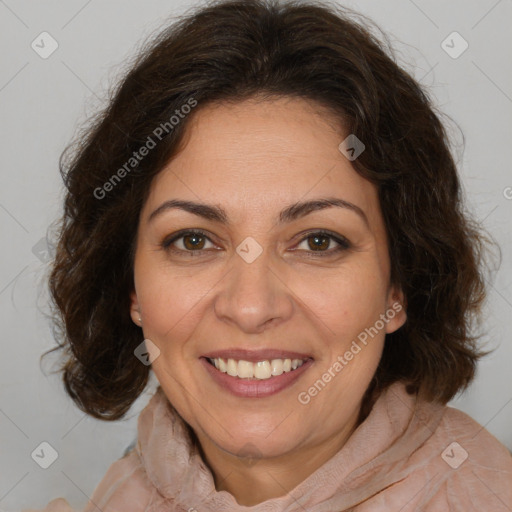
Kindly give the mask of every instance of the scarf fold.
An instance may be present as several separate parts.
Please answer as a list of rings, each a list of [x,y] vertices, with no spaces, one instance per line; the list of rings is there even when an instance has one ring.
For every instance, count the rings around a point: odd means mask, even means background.
[[[239,505],[228,491],[216,491],[212,473],[203,460],[188,431],[188,427],[169,402],[160,386],[146,407],[139,416],[138,425],[139,434],[136,449],[149,479],[163,497],[167,498],[177,509],[207,511],[229,510],[235,512],[297,512],[305,510],[309,512],[327,512],[348,510],[388,487],[406,478],[415,466],[407,463],[410,456],[431,437],[440,422],[445,408],[442,404],[416,401],[416,397],[408,394],[403,383],[394,383],[382,393],[375,403],[368,417],[358,426],[342,449],[306,479],[285,495],[250,507]]]

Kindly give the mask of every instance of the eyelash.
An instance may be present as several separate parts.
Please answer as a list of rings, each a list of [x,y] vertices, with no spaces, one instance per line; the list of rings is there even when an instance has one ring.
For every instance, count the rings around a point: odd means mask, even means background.
[[[325,237],[332,239],[339,244],[334,250],[320,251],[305,251],[310,253],[308,257],[316,258],[320,256],[320,258],[334,255],[351,248],[350,242],[345,238],[325,230],[307,232],[304,237],[299,242],[299,244],[314,236]],[[172,238],[164,240],[161,244],[161,247],[165,250],[172,253],[188,253],[192,257],[200,256],[206,249],[195,250],[195,251],[171,248],[171,244],[187,235],[197,235],[205,238],[212,243],[213,243],[204,231],[200,230],[189,229],[180,231],[172,236]]]

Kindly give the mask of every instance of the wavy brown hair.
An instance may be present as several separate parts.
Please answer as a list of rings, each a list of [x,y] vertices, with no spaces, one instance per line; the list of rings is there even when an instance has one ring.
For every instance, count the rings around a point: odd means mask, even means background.
[[[252,97],[300,97],[327,109],[348,133],[353,133],[364,142],[366,149],[353,163],[354,170],[377,186],[388,237],[392,282],[401,286],[406,298],[407,321],[398,331],[387,335],[381,361],[364,398],[361,417],[365,417],[378,393],[397,380],[409,381],[408,392],[419,392],[428,399],[446,402],[473,380],[477,359],[483,355],[471,330],[486,294],[482,265],[487,234],[466,210],[457,171],[446,132],[425,89],[398,65],[388,38],[368,19],[346,8],[323,2],[213,1],[184,15],[144,46],[113,93],[107,108],[99,113],[61,156],[60,167],[66,189],[63,216],[59,223],[57,249],[49,280],[57,348],[64,351],[60,369],[67,392],[82,411],[106,421],[122,418],[147,385],[150,367],[142,364],[133,352],[143,339],[142,330],[131,321],[129,293],[133,290],[133,256],[139,215],[153,179],[177,151],[190,118],[209,102],[239,102]],[[157,129],[192,100],[198,102],[193,113],[183,117],[153,149],[117,180],[112,178],[154,134]]]

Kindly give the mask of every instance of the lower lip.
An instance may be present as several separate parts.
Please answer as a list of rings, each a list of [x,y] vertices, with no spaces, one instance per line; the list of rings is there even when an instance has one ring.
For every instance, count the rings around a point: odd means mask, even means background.
[[[274,376],[268,379],[244,379],[231,376],[217,369],[205,358],[201,356],[200,360],[214,380],[223,388],[227,390],[237,397],[261,398],[270,396],[278,393],[291,385],[313,364],[313,360],[309,359],[300,366],[296,370],[285,372],[278,376]]]

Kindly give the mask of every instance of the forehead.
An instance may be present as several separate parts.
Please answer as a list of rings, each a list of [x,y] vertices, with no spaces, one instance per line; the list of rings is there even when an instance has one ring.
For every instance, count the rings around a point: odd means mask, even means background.
[[[249,100],[234,104],[213,104],[198,108],[189,120],[182,149],[154,179],[143,215],[148,215],[149,210],[170,199],[177,198],[219,204],[241,222],[247,217],[257,212],[259,216],[271,215],[292,202],[334,195],[357,205],[364,210],[370,220],[379,215],[377,192],[375,186],[360,176],[353,168],[350,162],[338,149],[339,144],[348,135],[342,130],[341,122],[316,103],[298,98],[280,98],[269,100]]]

